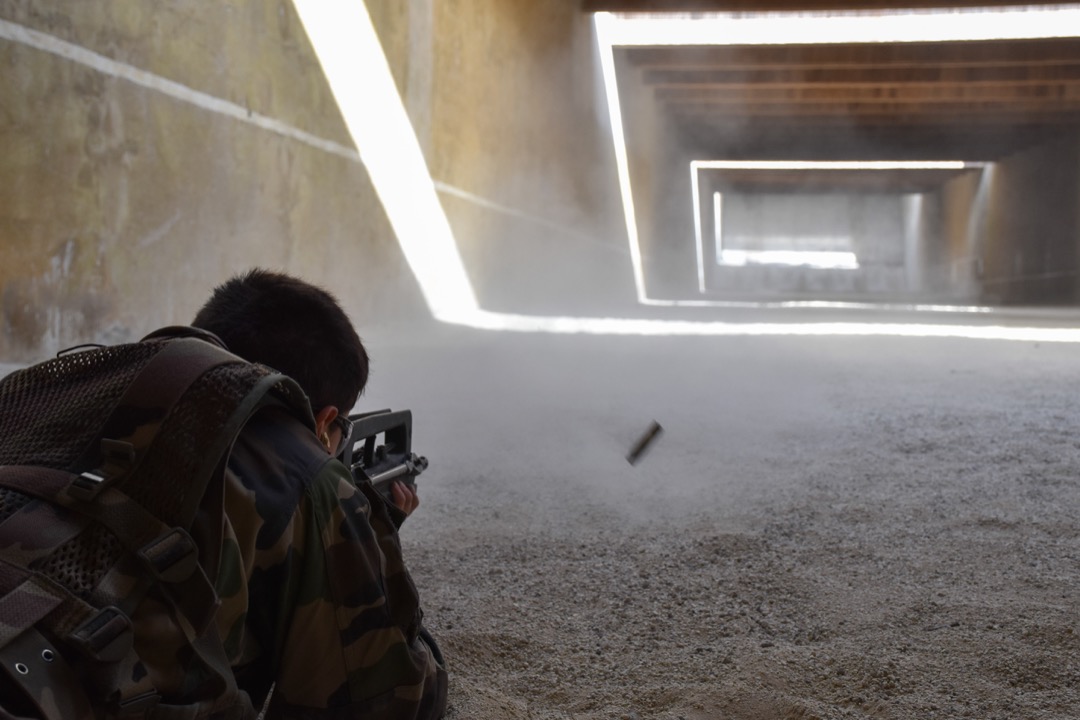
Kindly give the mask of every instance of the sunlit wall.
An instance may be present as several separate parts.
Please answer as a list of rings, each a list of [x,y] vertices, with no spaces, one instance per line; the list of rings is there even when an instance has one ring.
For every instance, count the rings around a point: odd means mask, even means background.
[[[161,325],[188,322],[213,285],[233,273],[256,265],[293,272],[334,288],[361,327],[423,316],[426,308],[363,166],[359,162],[322,72],[290,3],[241,2],[158,5],[114,0],[0,3],[0,127],[0,358],[32,361],[83,341],[126,341]]]

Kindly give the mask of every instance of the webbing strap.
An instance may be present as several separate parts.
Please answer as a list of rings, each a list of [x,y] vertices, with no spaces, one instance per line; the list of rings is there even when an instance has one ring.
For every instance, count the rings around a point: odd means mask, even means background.
[[[184,546],[192,541],[183,530],[170,529],[116,489],[108,488],[93,503],[82,503],[63,492],[73,474],[46,468],[0,466],[0,485],[43,499],[50,497],[97,520],[114,532],[122,543],[147,565],[123,598],[116,598],[117,610],[95,610],[61,587],[50,588],[48,579],[0,560],[0,646],[6,646],[59,606],[68,605],[63,626],[51,628],[90,655],[106,662],[122,660],[130,649],[130,617],[149,589],[157,582],[194,654],[224,685],[226,699],[237,697],[235,681],[212,620],[218,604],[211,582]],[[155,706],[151,714],[166,717],[196,717],[201,706]],[[142,696],[156,704],[156,692],[139,692],[130,700],[136,715],[146,717],[148,710],[141,705]],[[111,626],[119,624],[119,632],[109,632]],[[123,678],[122,689],[132,680]],[[139,544],[146,535],[152,539]],[[136,682],[138,691],[146,689]]]
[[[63,505],[72,503],[65,498],[59,497],[74,475],[66,471],[40,466],[0,465],[0,486],[52,503]]]
[[[77,473],[93,469],[101,455],[100,443],[102,439],[119,440],[132,437],[138,429],[141,434],[148,434],[149,441],[138,443],[131,469],[135,468],[145,454],[164,419],[190,386],[207,371],[220,365],[245,361],[218,347],[198,338],[179,338],[168,343],[150,359],[128,386],[104,423],[101,432],[83,452],[73,468]]]
[[[228,698],[236,695],[235,679],[221,646],[213,620],[217,607],[217,599],[211,582],[196,562],[187,573],[173,574],[173,565],[186,566],[192,558],[183,552],[183,545],[191,539],[181,530],[171,529],[117,489],[107,487],[94,502],[84,503],[62,492],[73,475],[67,472],[38,467],[0,466],[0,485],[43,499],[49,499],[98,521],[110,529],[127,549],[148,564],[161,563],[157,570],[148,566],[123,598],[115,598],[116,606],[130,616],[156,580],[165,599],[171,605],[191,648],[207,669],[219,677],[226,687]],[[27,579],[30,573],[0,562],[0,592],[4,585]],[[91,610],[81,618],[93,616],[108,620],[106,616]],[[31,625],[47,613],[50,608],[25,624]]]
[[[50,556],[52,552],[77,536],[89,523],[83,515],[66,511],[52,504],[38,500],[33,500],[22,507],[0,525],[0,549],[6,559],[16,562],[21,566],[28,567],[36,560]]]
[[[0,665],[7,674],[24,692],[40,713],[43,720],[93,720],[95,714],[79,680],[65,659],[48,641],[42,634],[32,628],[28,628],[11,642],[0,648]]]
[[[61,585],[40,574],[17,566],[0,559],[0,619],[0,648],[50,614],[50,624],[60,634],[66,634],[97,613],[97,609],[82,600]]]
[[[201,461],[194,474],[193,482],[185,496],[185,505],[179,514],[181,527],[189,527],[194,518],[210,480],[219,471],[224,472],[222,460],[231,449],[241,429],[255,412],[266,405],[282,403],[271,395],[271,391],[276,385],[292,383],[298,393],[299,389],[293,381],[280,374],[272,373],[260,379],[248,392],[245,398],[225,422],[217,435],[214,445],[201,450]]]
[[[113,532],[121,543],[131,552],[136,552],[153,539],[166,533],[170,528],[120,491],[109,488],[94,502],[84,502],[68,495],[65,490],[76,475],[65,471],[39,466],[0,466],[0,486],[53,503],[99,522]]]
[[[31,573],[24,569],[5,562],[0,557],[0,595],[5,594],[21,584]]]
[[[145,562],[138,590],[132,589],[122,597],[109,597],[106,602],[116,605],[130,616],[148,588],[156,578],[162,580],[164,589],[172,595],[174,601],[198,633],[211,621],[217,606],[215,593],[211,582],[195,561],[197,550],[187,533],[166,525],[136,502],[115,488],[106,488],[94,502],[82,502],[64,492],[74,475],[68,472],[37,466],[0,466],[0,485],[59,505],[100,523],[111,531],[127,550]],[[177,572],[173,565],[180,566],[182,572]]]
[[[65,599],[63,594],[45,584],[32,573],[1,562],[3,568],[4,584],[0,601],[0,649],[59,606]]]

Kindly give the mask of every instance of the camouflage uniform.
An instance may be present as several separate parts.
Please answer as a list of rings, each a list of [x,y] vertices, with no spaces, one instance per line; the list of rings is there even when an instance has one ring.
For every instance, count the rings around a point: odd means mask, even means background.
[[[269,717],[338,718],[438,718],[445,710],[447,678],[438,651],[421,637],[422,614],[416,589],[404,565],[398,535],[386,503],[370,486],[356,488],[345,465],[329,457],[310,429],[283,412],[268,409],[250,420],[230,456],[224,491],[225,526],[216,588],[222,600],[216,622],[241,689],[247,690],[258,705],[275,682]]]
[[[66,355],[2,379],[0,389],[0,639],[0,716],[79,720],[122,718],[249,720],[256,714],[237,684],[260,704],[275,682],[270,718],[437,718],[445,707],[446,675],[434,643],[425,641],[416,591],[405,569],[391,511],[368,484],[355,488],[346,468],[328,456],[314,436],[309,404],[296,383],[169,328],[168,338]],[[214,470],[234,445],[225,477]],[[236,429],[260,406],[235,441]]]

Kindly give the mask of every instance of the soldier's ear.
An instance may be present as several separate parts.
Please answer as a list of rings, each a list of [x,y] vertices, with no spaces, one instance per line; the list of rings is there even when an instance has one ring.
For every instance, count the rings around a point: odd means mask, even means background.
[[[328,451],[332,451],[331,441],[329,431],[331,424],[337,417],[339,412],[336,406],[327,406],[319,410],[315,415],[315,425],[316,434]]]

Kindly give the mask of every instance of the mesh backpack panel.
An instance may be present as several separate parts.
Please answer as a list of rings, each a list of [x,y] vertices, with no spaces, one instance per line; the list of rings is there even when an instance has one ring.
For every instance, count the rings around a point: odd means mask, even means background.
[[[0,382],[0,465],[38,465],[55,468],[69,468],[97,436],[104,418],[145,364],[164,347],[164,342],[131,344],[73,353],[12,373]]]
[[[136,343],[74,353],[16,372],[0,380],[0,668],[0,718],[6,708],[24,712],[27,699],[46,719],[138,714],[162,701],[187,703],[184,717],[249,717],[254,711],[237,690],[212,621],[215,599],[212,584],[199,565],[188,530],[209,480],[222,469],[231,443],[248,417],[267,402],[283,405],[310,420],[306,397],[292,381],[200,340],[165,336]],[[192,698],[161,697],[138,670],[140,660],[131,648],[130,616],[146,597],[169,613],[163,620],[190,643],[193,677],[206,677]],[[53,657],[33,672],[18,657]],[[4,705],[17,687],[23,690],[22,704]]]

